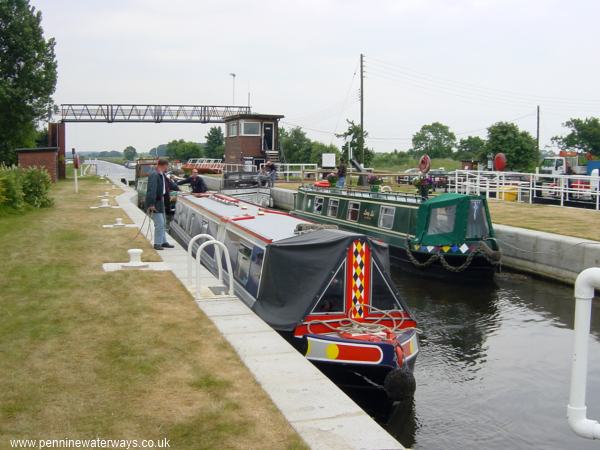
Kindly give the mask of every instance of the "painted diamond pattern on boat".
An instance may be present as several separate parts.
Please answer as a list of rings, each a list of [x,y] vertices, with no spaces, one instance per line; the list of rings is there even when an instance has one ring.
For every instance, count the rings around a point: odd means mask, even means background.
[[[467,252],[469,249],[469,248],[466,244],[462,244],[459,248],[460,250],[463,254]]]
[[[364,310],[362,306],[365,296],[364,276],[365,268],[365,245],[359,240],[353,242],[353,249],[352,254],[353,258],[352,265],[353,270],[352,277],[352,302],[354,307],[353,310],[353,318],[360,318],[364,317]]]

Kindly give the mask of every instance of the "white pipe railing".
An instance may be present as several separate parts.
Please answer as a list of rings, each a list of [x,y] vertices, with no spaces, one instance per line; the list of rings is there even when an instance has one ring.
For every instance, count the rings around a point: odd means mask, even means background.
[[[196,261],[198,269],[196,273],[196,299],[201,299],[201,272],[200,268],[201,260],[201,254],[205,247],[212,245],[216,247],[220,247],[224,253],[227,267],[227,271],[229,276],[229,295],[234,297],[234,284],[232,268],[231,262],[228,249],[223,243],[214,239],[205,242],[201,244],[197,251],[196,256]],[[219,269],[221,270],[222,266],[219,260]],[[215,248],[215,254],[217,251]]]
[[[587,419],[586,396],[588,349],[591,315],[591,307],[595,289],[600,289],[600,268],[588,268],[579,274],[575,283],[575,308],[574,331],[574,347],[572,363],[569,403],[567,407],[567,416],[570,427],[579,436],[590,439],[600,439],[600,424],[595,420]]]
[[[560,175],[506,172],[456,170],[453,177],[448,177],[449,191],[460,193],[477,193],[490,198],[491,193],[498,199],[504,199],[511,192],[515,195],[517,200],[532,203],[535,198],[554,199],[563,207],[567,201],[584,201],[593,205],[596,210],[600,210],[600,177],[593,175]]]
[[[187,278],[189,283],[192,284],[192,265],[194,260],[193,255],[193,245],[200,239],[214,240],[213,236],[209,234],[205,234],[201,233],[193,237],[189,242],[187,248]],[[216,257],[215,260],[218,266],[218,274],[219,280],[221,283],[223,279],[222,275],[221,254],[221,249],[217,247],[215,254]],[[200,270],[199,266],[196,266],[196,270],[199,271]]]

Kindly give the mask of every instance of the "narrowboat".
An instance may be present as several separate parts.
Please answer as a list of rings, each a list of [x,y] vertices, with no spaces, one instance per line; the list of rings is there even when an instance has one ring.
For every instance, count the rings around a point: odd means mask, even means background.
[[[439,277],[466,278],[474,281],[489,280],[499,266],[501,254],[494,232],[486,199],[482,196],[447,193],[426,199],[417,194],[389,192],[379,192],[311,186],[302,186],[298,190],[292,215],[319,223],[332,224],[350,231],[361,233],[389,244],[391,259],[410,271]]]
[[[315,224],[283,212],[272,210],[223,194],[210,193],[193,195],[185,194],[179,197],[169,233],[185,247],[193,236],[205,233],[224,243],[230,256],[236,294],[259,316],[336,383],[347,391],[373,389],[380,391],[393,401],[411,398],[416,386],[412,372],[419,349],[416,323],[390,277],[388,246],[363,234]],[[210,249],[200,257],[204,266],[216,274],[218,270],[216,250]],[[223,258],[223,270],[228,271]]]

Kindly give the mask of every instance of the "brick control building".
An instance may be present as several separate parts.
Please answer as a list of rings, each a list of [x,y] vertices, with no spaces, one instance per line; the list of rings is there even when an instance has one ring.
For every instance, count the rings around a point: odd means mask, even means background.
[[[53,182],[57,181],[59,174],[58,154],[59,150],[57,147],[42,147],[40,148],[24,148],[16,150],[18,157],[18,166],[23,168],[30,167],[44,167],[50,175]]]
[[[258,114],[241,114],[228,117],[224,119],[226,131],[225,143],[224,162],[230,164],[246,164],[250,163],[256,165],[263,163],[268,159],[275,161],[279,161],[278,122],[283,116],[282,115]]]

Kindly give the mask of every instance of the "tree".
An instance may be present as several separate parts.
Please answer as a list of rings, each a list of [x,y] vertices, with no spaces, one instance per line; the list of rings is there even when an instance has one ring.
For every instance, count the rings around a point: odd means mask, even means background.
[[[536,140],[526,131],[520,131],[516,124],[505,122],[498,122],[488,128],[488,137],[486,147],[486,152],[494,154],[501,153],[505,154],[507,161],[507,168],[510,170],[523,171],[532,171],[538,162],[538,156]]]
[[[311,150],[309,162],[321,165],[322,161],[322,153],[332,153],[336,154],[336,160],[339,161],[340,155],[340,151],[335,145],[331,144],[326,144],[316,141],[311,141]]]
[[[135,148],[132,146],[127,146],[123,151],[123,155],[125,159],[129,161],[133,161],[136,156],[137,156],[137,152]]]
[[[414,135],[412,139],[413,149],[417,156],[428,155],[432,158],[439,158],[450,157],[456,144],[456,136],[450,131],[449,127],[439,122],[435,122],[428,125],[422,126],[419,132]]]
[[[572,118],[562,125],[571,130],[566,136],[556,136],[551,139],[556,143],[561,149],[576,149],[581,151],[588,152],[597,157],[600,157],[600,120],[595,117],[582,119]]]
[[[457,152],[453,153],[453,158],[457,160],[476,160],[481,161],[486,159],[486,141],[478,136],[469,136],[460,140],[457,147]]]
[[[206,158],[222,158],[224,154],[224,135],[222,130],[220,126],[216,126],[210,128],[206,136],[205,135],[206,142],[204,150]]]
[[[46,117],[54,105],[51,96],[55,91],[57,76],[57,66],[54,50],[55,42],[53,38],[45,40],[41,24],[42,14],[29,4],[29,0],[1,0],[0,5],[0,161],[13,164],[16,160],[14,148],[34,145],[37,133],[36,128],[37,122]]]
[[[361,135],[360,125],[355,124],[353,121],[346,119],[349,128],[343,133],[335,135],[342,138],[346,141],[342,148],[342,157],[348,161],[349,161],[349,149],[352,149],[352,158],[360,162],[365,167],[369,166],[373,160],[375,155],[374,151],[366,146],[361,150],[360,146],[365,141],[369,133],[363,130]]]
[[[170,158],[176,160],[185,161],[191,158],[198,158],[203,156],[203,147],[200,143],[189,142],[182,139],[178,140],[174,140],[168,143],[166,150],[166,155]]]
[[[279,141],[282,153],[287,163],[308,163],[311,157],[311,140],[307,137],[305,132],[299,127],[292,128],[289,132],[282,127],[279,127]]]

